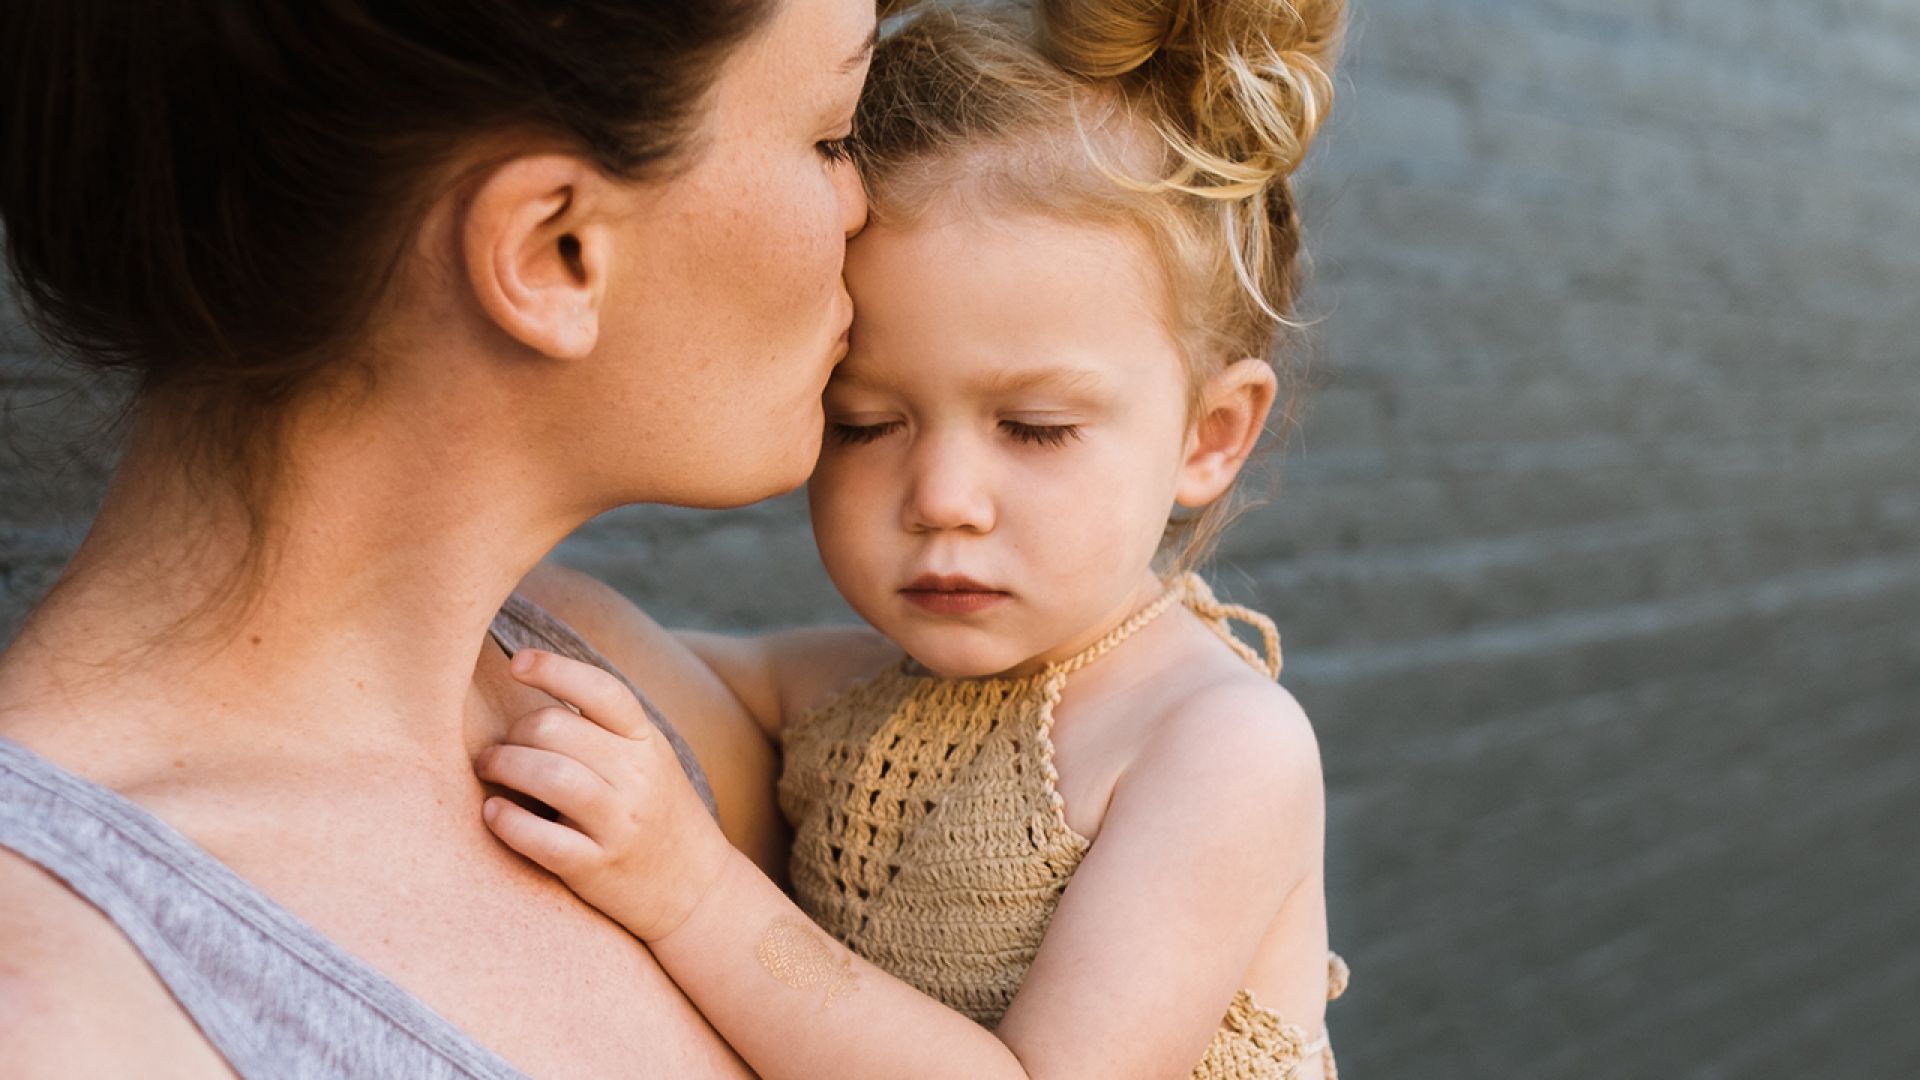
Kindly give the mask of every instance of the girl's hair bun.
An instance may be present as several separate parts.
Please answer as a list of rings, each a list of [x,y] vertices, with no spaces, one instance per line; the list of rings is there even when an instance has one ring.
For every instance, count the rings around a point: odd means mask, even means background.
[[[1166,44],[1182,14],[1183,3],[1166,0],[1040,0],[1036,5],[1042,48],[1065,69],[1089,78],[1117,77],[1137,69]]]
[[[1297,169],[1332,102],[1332,75],[1344,16],[1345,0],[1036,0],[1041,48],[1064,69],[1089,78],[1118,78],[1152,103],[1152,119],[1182,164],[1168,183],[1202,197],[1233,199],[1248,196]]]

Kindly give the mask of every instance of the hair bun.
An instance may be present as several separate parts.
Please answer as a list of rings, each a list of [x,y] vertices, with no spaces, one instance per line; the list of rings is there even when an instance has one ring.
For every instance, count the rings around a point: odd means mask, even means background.
[[[1039,40],[1042,51],[1068,71],[1089,78],[1112,78],[1134,71],[1160,51],[1179,29],[1187,3],[1177,0],[1038,0],[1036,6]]]
[[[1061,67],[1088,78],[1124,78],[1134,90],[1152,98],[1157,125],[1182,163],[1169,183],[1207,198],[1240,198],[1290,174],[1301,163],[1332,102],[1332,76],[1346,0],[1037,0],[1038,36],[1044,50]]]

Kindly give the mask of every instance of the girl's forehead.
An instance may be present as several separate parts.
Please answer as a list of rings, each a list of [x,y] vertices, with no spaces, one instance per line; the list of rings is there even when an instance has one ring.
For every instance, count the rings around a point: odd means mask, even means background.
[[[855,310],[852,354],[843,368],[847,382],[869,383],[938,380],[991,391],[1013,389],[1069,389],[1068,384],[1131,378],[1179,353],[1171,335],[1159,267],[1138,237],[1122,229],[1024,214],[946,216],[879,226],[855,239],[846,267]]]
[[[1034,311],[1068,319],[1074,312],[1063,307],[1096,308],[1107,304],[1158,305],[1165,288],[1161,267],[1141,236],[1128,229],[1097,222],[1077,222],[1025,212],[980,213],[956,212],[873,226],[850,241],[846,273],[856,304],[909,304],[951,309],[982,303],[982,327],[1005,326]]]

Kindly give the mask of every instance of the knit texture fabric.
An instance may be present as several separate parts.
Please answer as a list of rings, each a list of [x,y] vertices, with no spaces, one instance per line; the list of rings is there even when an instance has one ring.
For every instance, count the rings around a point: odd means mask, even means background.
[[[1084,652],[1023,678],[946,679],[920,674],[904,661],[838,695],[787,727],[778,797],[795,834],[790,867],[796,900],[811,917],[861,956],[987,1027],[998,1024],[1031,964],[1066,885],[1091,845],[1066,823],[1049,733],[1066,677],[1104,654],[1175,603],[1183,603],[1254,667],[1278,675],[1279,638],[1266,616],[1217,601],[1199,577],[1186,574],[1158,599]],[[1330,1047],[1261,1005],[1244,988],[1232,1000],[1194,1080],[1271,1080],[1295,1077],[1301,1063],[1320,1053],[1329,1079],[1336,1076]],[[1236,618],[1260,630],[1265,655],[1237,640],[1228,627]],[[1329,954],[1329,999],[1345,990],[1346,965]]]

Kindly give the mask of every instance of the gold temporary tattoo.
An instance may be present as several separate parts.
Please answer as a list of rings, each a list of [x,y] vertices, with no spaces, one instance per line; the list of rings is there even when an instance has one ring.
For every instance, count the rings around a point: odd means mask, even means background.
[[[788,986],[804,990],[825,985],[826,993],[823,1008],[830,1009],[838,998],[857,989],[857,974],[852,967],[852,953],[848,953],[835,962],[836,951],[815,928],[783,918],[774,922],[763,936],[758,946],[757,954],[764,967],[777,979]]]

